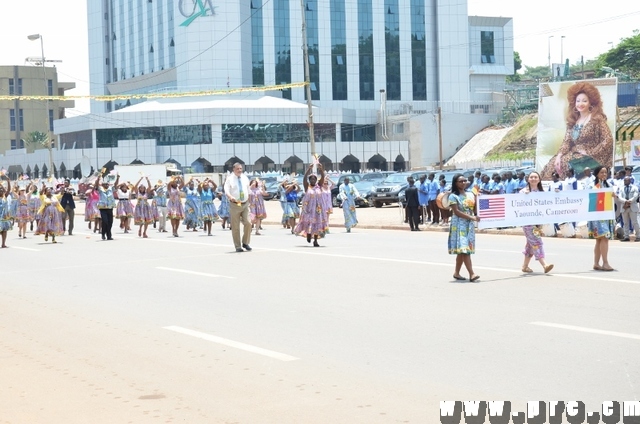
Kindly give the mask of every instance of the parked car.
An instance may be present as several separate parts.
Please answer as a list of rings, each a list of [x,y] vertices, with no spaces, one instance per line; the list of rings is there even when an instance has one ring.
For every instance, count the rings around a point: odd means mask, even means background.
[[[279,181],[272,181],[265,184],[265,190],[268,194],[267,195],[263,196],[265,200],[278,199],[279,199],[279,186],[280,188],[281,182]]]
[[[362,198],[356,200],[356,206],[361,207],[366,207],[371,205],[371,196],[375,185],[380,184],[387,176],[395,173],[395,171],[382,171],[378,172],[370,172],[362,174],[362,178],[360,180],[353,183],[354,186],[358,191]],[[332,200],[335,200],[333,207],[341,207],[342,201],[338,195],[334,198],[332,189]]]
[[[385,205],[391,204],[399,202],[399,193],[408,186],[407,178],[411,176],[417,181],[421,175],[425,175],[426,171],[420,171],[416,172],[404,172],[391,174],[386,179],[376,186],[370,198],[375,208],[379,208]]]

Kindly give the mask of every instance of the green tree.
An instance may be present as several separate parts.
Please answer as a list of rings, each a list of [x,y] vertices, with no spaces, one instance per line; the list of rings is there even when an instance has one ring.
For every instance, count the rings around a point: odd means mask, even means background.
[[[518,72],[522,67],[522,61],[518,52],[514,50],[514,74],[512,75],[507,76],[507,81],[510,82],[517,82],[521,80],[521,76]]]
[[[527,79],[531,79],[535,80],[546,79],[551,77],[551,75],[549,67],[545,65],[541,66],[530,67],[525,65],[524,77]]]
[[[46,132],[37,131],[33,131],[28,133],[25,142],[27,145],[32,146],[36,149],[39,148],[48,148],[49,136]]]
[[[627,38],[623,38],[617,46],[602,54],[598,58],[598,64],[602,67],[607,67],[624,74],[632,78],[640,78],[640,32],[634,29],[634,35]]]

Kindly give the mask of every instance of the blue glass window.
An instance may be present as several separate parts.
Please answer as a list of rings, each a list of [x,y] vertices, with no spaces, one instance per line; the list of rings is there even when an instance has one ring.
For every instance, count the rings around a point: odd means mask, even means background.
[[[291,83],[291,54],[289,26],[290,17],[289,8],[289,0],[274,0],[274,24],[275,46],[275,72],[276,84],[286,84]],[[287,89],[283,91],[283,98],[292,99],[291,89]]]
[[[332,84],[333,100],[347,100],[348,87],[347,82],[347,68],[346,45],[346,27],[345,0],[331,0],[330,6],[331,20],[331,52]]]
[[[399,13],[398,0],[385,0],[385,50],[386,55],[385,59],[386,63],[386,91],[388,100],[401,100],[401,85],[400,62],[399,24]]]
[[[358,0],[358,40],[359,70],[359,84],[360,100],[374,100],[375,91],[374,82],[374,66],[373,43],[373,23],[372,0]]]
[[[252,40],[252,69],[253,77],[252,81],[254,86],[262,86],[265,84],[264,79],[264,53],[263,42],[264,38],[263,31],[263,11],[262,0],[251,0],[251,18]]]
[[[411,0],[411,37],[412,69],[413,100],[427,100],[426,79],[427,75],[426,70],[426,46],[425,9],[423,0]]]

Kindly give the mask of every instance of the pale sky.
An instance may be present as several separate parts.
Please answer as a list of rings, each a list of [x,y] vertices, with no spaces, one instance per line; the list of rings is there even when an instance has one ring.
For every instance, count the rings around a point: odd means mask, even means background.
[[[633,30],[640,29],[640,3],[636,0],[610,0],[597,4],[590,2],[571,2],[563,0],[539,0],[528,2],[513,0],[468,0],[468,15],[513,17],[515,50],[519,52],[524,65],[539,66],[548,64],[549,46],[552,62],[560,62],[562,48],[563,58],[575,63],[583,54],[585,60],[596,57],[618,43],[620,39],[632,36]],[[26,57],[41,56],[40,41],[28,41],[27,34],[43,34],[45,58],[63,61],[56,64],[60,81],[75,82],[77,88],[67,94],[89,95],[89,82],[86,11],[86,0],[65,0],[59,3],[49,0],[3,1],[3,23],[0,27],[0,37],[3,41],[0,48],[0,65],[23,65]],[[76,100],[76,109],[68,111],[68,117],[89,112],[88,102]]]

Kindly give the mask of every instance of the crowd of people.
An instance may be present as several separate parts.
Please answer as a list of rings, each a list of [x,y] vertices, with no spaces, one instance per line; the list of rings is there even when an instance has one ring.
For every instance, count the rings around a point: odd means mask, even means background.
[[[240,163],[235,163],[233,171],[219,188],[210,178],[202,181],[192,179],[185,183],[182,177],[174,177],[166,184],[160,180],[153,186],[147,177],[134,183],[120,183],[118,176],[113,184],[100,176],[87,188],[84,220],[93,232],[100,232],[103,240],[113,240],[112,229],[114,213],[124,234],[131,231],[131,223],[138,227],[138,237],[148,238],[148,228],[152,225],[159,232],[167,232],[166,220],[171,222],[173,236],[177,237],[181,222],[189,232],[203,230],[210,236],[213,222],[221,221],[222,229],[230,227],[236,252],[250,251],[251,234],[260,235],[262,220],[267,217],[264,201],[265,187],[263,180],[247,178]],[[471,282],[481,278],[473,271],[471,256],[475,251],[475,225],[480,219],[475,212],[476,196],[544,191],[541,175],[536,172],[520,173],[514,178],[511,172],[489,176],[477,171],[474,176],[455,175],[449,186],[445,180],[434,182],[434,174],[422,175],[418,185],[410,176],[406,193],[406,218],[412,231],[420,231],[420,224],[440,225],[440,218],[451,216],[448,246],[449,253],[456,256],[454,280],[467,280],[460,273],[464,264]],[[73,190],[67,181],[54,187],[34,182],[0,185],[0,231],[2,247],[6,247],[7,232],[17,224],[19,238],[26,238],[27,228],[55,244],[57,237],[67,232],[72,236],[75,204]],[[613,271],[608,261],[608,241],[615,238],[617,219],[624,230],[623,241],[628,241],[631,231],[635,231],[635,241],[640,241],[640,223],[638,217],[640,191],[628,167],[613,177],[607,167],[598,166],[593,172],[588,168],[577,178],[570,168],[562,181],[558,172],[553,172],[553,180],[545,189],[556,191],[605,188],[611,187],[616,206],[616,219],[588,222],[589,236],[595,240],[593,270]],[[293,234],[303,237],[316,248],[329,231],[329,220],[333,212],[331,188],[335,185],[325,174],[321,164],[310,165],[303,177],[303,200],[298,206],[299,183],[293,176],[285,177],[279,186],[282,211],[281,225]],[[535,257],[545,273],[550,272],[554,265],[546,262],[541,229],[538,225],[523,226],[525,243],[522,273],[531,273],[530,263]],[[347,233],[357,225],[356,200],[362,196],[346,177],[339,190]],[[449,196],[446,207],[436,201],[443,192]],[[220,200],[218,209],[214,203],[215,197]],[[183,206],[181,192],[185,199]]]

